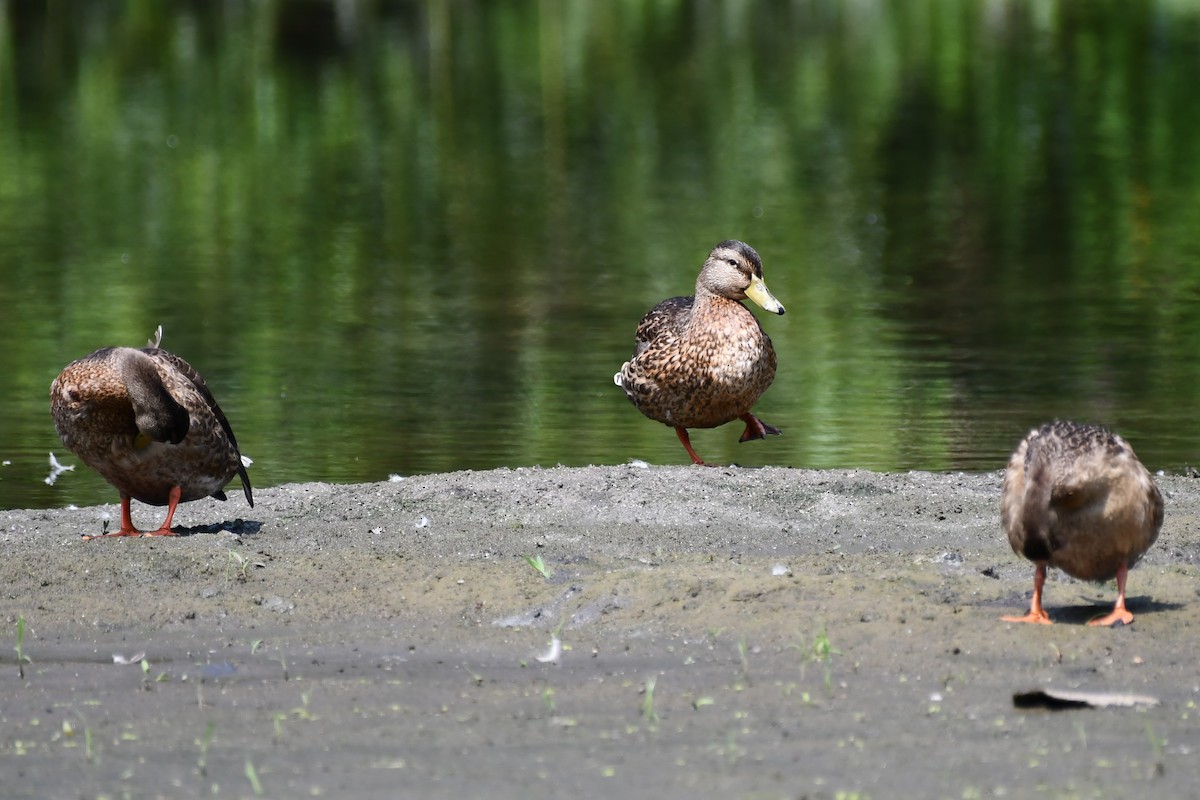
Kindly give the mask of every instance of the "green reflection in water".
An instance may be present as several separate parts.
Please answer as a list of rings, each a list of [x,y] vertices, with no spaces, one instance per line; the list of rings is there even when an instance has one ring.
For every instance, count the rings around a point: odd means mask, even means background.
[[[971,2],[761,3],[429,3],[83,4],[67,9],[0,2],[0,367],[3,371],[0,505],[12,507],[112,501],[115,493],[84,469],[44,485],[49,450],[66,459],[48,416],[47,386],[63,364],[104,344],[140,344],[161,322],[166,344],[204,371],[254,463],[254,482],[379,480],[390,474],[557,463],[687,462],[670,430],[640,417],[610,380],[631,349],[635,322],[659,298],[689,293],[702,259],[717,240],[741,237],[763,253],[768,283],[790,313],[763,320],[780,356],[779,376],[756,410],[786,435],[739,446],[733,427],[693,434],[705,458],[743,463],[879,469],[997,469],[1028,426],[1057,415],[1110,423],[1126,434],[1152,468],[1178,469],[1193,460],[1200,428],[1190,411],[1198,387],[1200,256],[1200,105],[1193,102],[1200,16],[1189,4]]]

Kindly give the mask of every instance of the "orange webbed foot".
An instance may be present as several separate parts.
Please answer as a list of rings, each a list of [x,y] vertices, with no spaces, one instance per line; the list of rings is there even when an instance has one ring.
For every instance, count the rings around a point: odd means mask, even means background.
[[[764,439],[768,435],[781,435],[782,431],[776,427],[764,423],[752,414],[746,413],[740,417],[746,424],[746,428],[739,439],[739,443],[759,439]]]
[[[126,528],[122,527],[120,530],[98,534],[82,534],[80,538],[84,541],[90,541],[96,539],[129,536],[141,536],[146,535],[141,531],[132,527]]]
[[[1118,625],[1127,625],[1132,623],[1134,617],[1127,609],[1125,604],[1126,590],[1126,582],[1128,570],[1127,564],[1122,563],[1118,569],[1116,576],[1118,595],[1112,611],[1103,617],[1091,620],[1087,624],[1091,626],[1097,626],[1112,627]]]
[[[89,541],[94,539],[124,536],[152,537],[159,536],[173,536],[178,535],[170,528],[174,513],[181,497],[181,487],[175,486],[169,492],[167,516],[162,525],[156,530],[143,532],[137,529],[132,523],[130,506],[131,498],[125,494],[121,494],[121,526],[118,531],[96,535],[83,534],[82,541]]]
[[[1053,624],[1042,604],[1043,590],[1047,572],[1047,565],[1042,562],[1035,563],[1034,586],[1029,612],[1025,615],[1020,617],[1012,616],[1001,617],[1001,621],[1020,623],[1045,624]]]
[[[1134,618],[1132,614],[1123,607],[1115,609],[1107,615],[1088,621],[1087,625],[1092,626],[1113,627],[1119,625],[1127,625],[1132,623]]]

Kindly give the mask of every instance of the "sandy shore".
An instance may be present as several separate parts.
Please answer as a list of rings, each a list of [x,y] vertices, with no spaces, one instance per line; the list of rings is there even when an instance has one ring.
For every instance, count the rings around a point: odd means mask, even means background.
[[[1033,568],[1012,554],[997,524],[1000,475],[623,466],[466,472],[355,486],[293,485],[256,491],[257,507],[206,500],[181,507],[181,537],[81,542],[115,507],[0,512],[4,545],[0,760],[6,797],[371,796],[450,797],[868,797],[1187,796],[1196,787],[1200,682],[1191,635],[1200,623],[1196,576],[1200,481],[1161,476],[1168,511],[1160,540],[1129,579],[1131,627],[1092,630],[1082,623],[1111,605],[1115,589],[1051,575],[1046,604],[1058,624],[1049,627],[1002,624],[1000,614],[1025,611]],[[1156,706],[1047,712],[1014,709],[1013,692],[1038,687],[1136,693],[1158,698]],[[25,621],[23,678],[16,660],[17,618]],[[148,525],[161,511],[135,504],[135,520]],[[544,576],[525,557],[541,557]]]

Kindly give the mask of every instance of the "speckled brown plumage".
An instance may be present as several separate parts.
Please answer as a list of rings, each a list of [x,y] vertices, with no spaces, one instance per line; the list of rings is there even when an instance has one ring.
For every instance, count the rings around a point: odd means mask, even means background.
[[[674,428],[695,464],[703,463],[691,447],[686,429],[715,427],[740,418],[748,424],[741,442],[781,432],[751,415],[753,405],[772,382],[776,371],[776,356],[771,341],[753,314],[740,301],[749,297],[773,313],[784,314],[784,307],[768,292],[762,278],[762,263],[756,250],[741,241],[720,242],[710,253],[697,279],[694,296],[669,298],[647,312],[636,330],[634,354],[613,378],[636,407],[648,417]]]
[[[50,391],[52,415],[62,443],[119,490],[122,501],[122,535],[139,534],[129,519],[128,499],[169,507],[166,523],[155,533],[168,534],[176,504],[211,496],[225,501],[224,486],[236,475],[240,477],[247,502],[253,507],[252,490],[232,428],[200,374],[181,358],[157,346],[157,339],[146,348],[105,347],[69,364],[53,382]]]
[[[1057,567],[1073,577],[1094,582],[1117,578],[1118,598],[1112,613],[1090,624],[1130,623],[1134,617],[1125,609],[1125,575],[1156,540],[1163,521],[1163,501],[1158,488],[1127,442],[1104,428],[1056,420],[1030,432],[1018,446],[1006,467],[1001,502],[1001,522],[1014,551],[1035,563],[1035,589],[1029,615],[1005,620],[1050,623],[1040,601],[1047,567]]]

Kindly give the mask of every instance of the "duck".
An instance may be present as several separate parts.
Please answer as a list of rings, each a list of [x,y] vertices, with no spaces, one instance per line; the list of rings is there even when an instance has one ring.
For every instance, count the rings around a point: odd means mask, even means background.
[[[764,283],[762,259],[754,248],[739,240],[725,240],[714,247],[703,264],[696,281],[694,295],[664,299],[644,315],[636,329],[634,354],[614,376],[614,382],[644,416],[673,428],[694,465],[707,466],[691,445],[688,428],[713,428],[740,418],[746,426],[739,443],[781,434],[780,430],[757,419],[751,409],[773,381],[777,366],[776,352],[761,324],[742,302],[748,298],[772,314],[783,315],[786,310]]]
[[[235,475],[239,477],[247,503],[253,508],[252,486],[245,467],[250,463],[241,453],[231,426],[200,373],[185,360],[161,347],[162,326],[144,348],[104,347],[68,364],[54,380],[50,387],[51,412],[57,432],[65,446],[119,491],[121,506],[121,529],[82,537],[88,539],[121,536],[175,536],[171,524],[178,504],[208,497],[227,500],[223,489]],[[155,530],[141,531],[132,524],[130,499],[156,506],[168,506],[165,521]]]
[[[1052,566],[1078,579],[1090,581],[1116,580],[1117,597],[1111,612],[1087,622],[1095,627],[1132,624],[1133,616],[1126,607],[1126,575],[1157,539],[1164,517],[1163,497],[1150,474],[1124,438],[1100,426],[1057,420],[1030,431],[1014,451],[1005,470],[1001,502],[1001,524],[1015,553],[1035,563],[1034,588],[1029,613],[1019,617],[1003,617],[1003,621],[1042,624],[1053,623],[1042,605],[1043,588],[1048,568]]]

